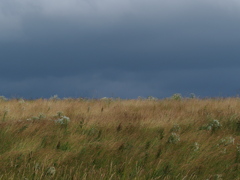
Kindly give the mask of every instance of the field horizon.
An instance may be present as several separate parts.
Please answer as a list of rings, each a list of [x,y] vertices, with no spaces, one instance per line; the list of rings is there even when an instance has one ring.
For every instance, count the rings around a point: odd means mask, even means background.
[[[87,99],[82,98],[74,99],[61,99],[57,98],[28,100],[22,99],[0,99],[0,179],[10,179],[14,180],[23,179],[33,180],[52,179],[62,180],[93,179],[213,179],[227,179],[234,180],[240,179],[240,98],[182,98],[178,93],[170,99],[158,99],[151,97],[144,99],[129,99],[125,100],[117,98]]]

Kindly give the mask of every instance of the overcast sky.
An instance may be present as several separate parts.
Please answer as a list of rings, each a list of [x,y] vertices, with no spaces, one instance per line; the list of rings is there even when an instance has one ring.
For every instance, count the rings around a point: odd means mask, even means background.
[[[47,98],[56,94],[60,97],[83,97],[94,98],[109,97],[132,98],[152,96],[160,98],[168,97],[175,93],[180,93],[185,96],[194,93],[199,97],[234,96],[240,93],[240,1],[234,0],[110,0],[0,0],[0,94],[9,97],[38,98]]]

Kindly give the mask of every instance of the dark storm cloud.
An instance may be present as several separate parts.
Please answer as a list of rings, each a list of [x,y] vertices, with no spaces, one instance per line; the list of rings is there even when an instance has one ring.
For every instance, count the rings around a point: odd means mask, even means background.
[[[240,56],[239,52],[240,42],[240,15],[239,11],[240,4],[236,1],[227,2],[221,1],[174,1],[168,2],[151,0],[147,1],[136,1],[132,0],[114,1],[105,0],[100,2],[96,1],[39,1],[33,2],[26,0],[21,2],[15,1],[16,5],[8,1],[1,1],[0,6],[0,25],[0,54],[1,64],[0,69],[1,93],[10,96],[39,97],[47,97],[54,94],[65,96],[119,96],[125,98],[135,98],[139,96],[150,96],[165,97],[177,92],[185,94],[193,92],[202,96],[228,96],[236,94],[238,81],[237,77],[238,73]]]

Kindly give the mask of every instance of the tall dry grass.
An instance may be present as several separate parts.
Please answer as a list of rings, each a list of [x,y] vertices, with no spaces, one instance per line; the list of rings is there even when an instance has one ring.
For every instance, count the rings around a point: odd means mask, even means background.
[[[116,100],[112,99],[98,100],[75,99],[57,100],[12,100],[0,102],[0,179],[11,179],[15,180],[22,179],[36,180],[45,179],[69,180],[90,179],[210,179],[239,179],[240,157],[240,98],[234,98],[220,99],[146,100]],[[64,117],[68,117],[70,122],[63,120]]]

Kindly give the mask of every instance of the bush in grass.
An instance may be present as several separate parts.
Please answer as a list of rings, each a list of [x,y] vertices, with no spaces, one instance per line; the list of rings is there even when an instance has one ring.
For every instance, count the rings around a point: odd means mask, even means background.
[[[175,144],[179,142],[180,140],[180,136],[175,133],[171,133],[171,135],[169,137],[167,142],[170,143]]]
[[[46,115],[42,113],[40,113],[39,116],[34,116],[31,118],[27,119],[27,121],[38,120],[45,119],[46,117]]]
[[[50,100],[56,100],[54,101],[59,100],[61,99],[57,96],[59,95],[55,95],[51,97],[50,96]]]
[[[222,145],[226,146],[230,144],[234,144],[235,138],[234,138],[230,136],[229,137],[223,138],[221,139],[219,144],[217,145]]]
[[[104,97],[99,100],[108,101],[113,101],[115,99],[107,97]]]
[[[193,146],[193,151],[196,151],[194,152],[199,151],[200,147],[199,148],[199,143],[195,142]]]
[[[196,97],[197,96],[193,93],[191,93],[190,96],[191,99],[195,99]]]
[[[55,167],[49,167],[46,172],[46,175],[50,176],[54,176],[56,172],[56,171]]]
[[[57,117],[61,118],[62,117],[64,116],[63,112],[59,111],[58,113],[57,111]]]
[[[179,93],[175,93],[177,94],[173,94],[171,98],[171,99],[180,101],[182,99],[182,95]]]
[[[62,125],[66,125],[70,122],[70,118],[66,116],[62,116],[62,117],[55,121],[57,123]]]
[[[221,128],[221,125],[219,121],[215,119],[216,120],[213,120],[209,123],[207,128],[209,129],[207,130],[212,130],[213,131],[217,130]]]
[[[4,96],[0,96],[0,101],[7,101],[8,99]]]
[[[147,100],[152,100],[154,101],[159,100],[157,98],[152,96],[149,96],[148,95]]]
[[[208,124],[203,126],[198,129],[202,130],[206,130],[214,132],[220,129],[222,125],[221,125],[219,121],[215,119],[215,120],[210,121]]]
[[[21,104],[25,103],[24,99],[22,98],[21,98],[17,101]]]

